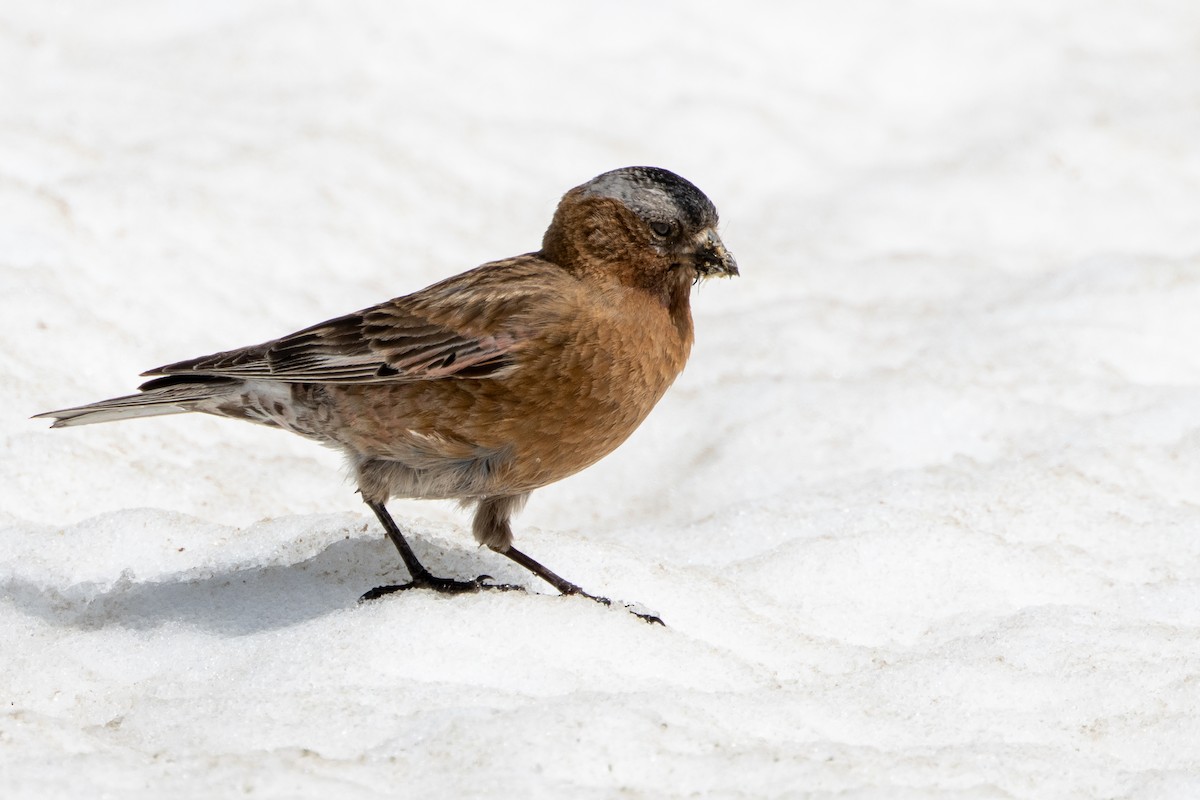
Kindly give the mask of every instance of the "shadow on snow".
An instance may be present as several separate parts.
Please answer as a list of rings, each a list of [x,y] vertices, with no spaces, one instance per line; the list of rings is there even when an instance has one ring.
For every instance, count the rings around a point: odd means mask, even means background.
[[[363,592],[381,584],[404,583],[409,579],[393,547],[385,540],[354,538],[335,542],[310,559],[295,564],[235,567],[205,577],[179,577],[142,581],[124,575],[101,592],[86,584],[60,588],[40,585],[17,576],[0,583],[0,591],[18,611],[58,626],[89,630],[108,628],[148,629],[172,623],[193,626],[225,635],[243,635],[287,627],[342,610],[354,608]],[[505,582],[523,583],[523,576],[481,552],[442,546],[414,537],[410,540],[424,564],[437,574],[470,579],[486,572]],[[402,595],[393,595],[370,602],[394,602]]]

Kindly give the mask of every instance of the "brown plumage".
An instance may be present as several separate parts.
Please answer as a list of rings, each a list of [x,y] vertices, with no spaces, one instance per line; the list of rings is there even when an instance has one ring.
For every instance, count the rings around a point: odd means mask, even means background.
[[[695,186],[665,169],[634,167],[608,172],[568,192],[559,205],[539,251],[481,266],[416,292],[263,344],[166,365],[148,372],[139,394],[39,415],[54,418],[56,427],[142,416],[197,411],[280,427],[340,449],[349,459],[365,501],[375,511],[413,576],[410,584],[373,590],[368,597],[416,586],[459,592],[495,586],[483,582],[435,578],[421,566],[383,505],[391,497],[451,498],[478,504],[472,529],[477,540],[527,567],[565,593],[588,594],[513,548],[509,519],[531,491],[580,471],[612,451],[636,429],[681,371],[693,346],[690,287],[702,277],[737,274],[736,264],[716,234],[716,208]]]

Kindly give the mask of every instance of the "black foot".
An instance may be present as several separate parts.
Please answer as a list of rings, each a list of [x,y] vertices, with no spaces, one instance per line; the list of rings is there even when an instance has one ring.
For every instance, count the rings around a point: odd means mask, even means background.
[[[630,613],[648,623],[655,624],[665,627],[665,622],[658,616],[648,612],[642,612],[635,610],[633,606],[626,605],[626,610]]]
[[[552,585],[563,595],[576,595],[584,597],[606,606],[611,606],[612,602],[609,598],[593,595],[585,591],[579,586],[564,579],[541,564],[515,548],[510,546],[504,549],[493,547],[492,549],[511,559]],[[647,622],[661,625],[665,627],[665,623],[657,615],[636,610],[634,606],[626,604],[625,608],[631,613]]]
[[[484,574],[472,581],[462,581],[446,578],[441,578],[430,575],[423,575],[405,584],[376,587],[361,595],[359,602],[371,601],[395,592],[413,589],[428,589],[442,593],[452,594],[469,593],[487,590],[508,591],[524,591],[523,587],[511,584],[496,584],[486,583],[492,577]]]
[[[652,624],[656,624],[666,627],[662,619],[656,615],[648,612],[637,610],[637,606],[626,604],[624,607],[628,612],[645,621]],[[593,595],[575,586],[573,591],[568,591],[563,593],[568,596],[579,596],[584,597],[605,606],[612,606],[612,602],[609,598]]]

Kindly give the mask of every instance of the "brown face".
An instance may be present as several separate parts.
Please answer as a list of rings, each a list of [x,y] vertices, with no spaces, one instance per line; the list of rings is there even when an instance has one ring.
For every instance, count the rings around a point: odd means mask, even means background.
[[[652,167],[629,167],[606,173],[566,193],[544,241],[544,250],[549,258],[573,269],[604,270],[626,284],[652,288],[691,284],[701,278],[738,275],[737,263],[724,246],[716,230],[718,219],[714,205],[696,186],[671,172]]]

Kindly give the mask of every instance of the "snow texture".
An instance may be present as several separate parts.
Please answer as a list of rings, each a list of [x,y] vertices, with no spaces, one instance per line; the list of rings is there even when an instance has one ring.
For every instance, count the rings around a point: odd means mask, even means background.
[[[0,710],[0,795],[5,798],[434,797],[1197,798],[1200,785],[1200,4],[1070,0],[638,3],[39,2],[0,4]],[[597,174],[630,163],[661,165],[690,178],[714,199],[743,277],[702,286],[695,302],[698,342],[687,371],[631,442],[587,472],[536,493],[516,526],[518,546],[584,587],[658,611],[668,628],[554,592],[474,543],[453,504],[394,501],[391,507],[434,572],[523,583],[531,592],[448,597],[417,591],[358,606],[359,593],[405,574],[332,452],[273,430],[191,415],[52,432],[29,414],[128,392],[146,367],[266,339],[421,287],[484,261],[535,249],[561,192]]]

